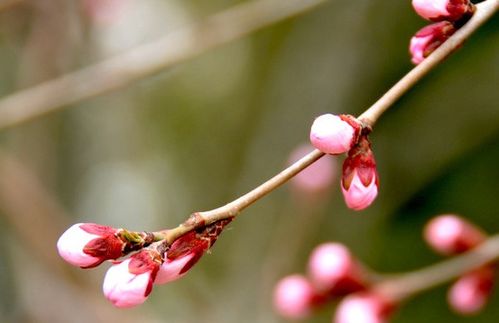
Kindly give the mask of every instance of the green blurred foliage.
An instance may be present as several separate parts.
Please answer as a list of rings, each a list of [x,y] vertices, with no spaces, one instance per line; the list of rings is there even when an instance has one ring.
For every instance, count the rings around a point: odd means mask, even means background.
[[[110,95],[96,98],[33,122],[2,133],[2,145],[34,170],[47,188],[54,192],[71,217],[67,222],[84,221],[149,230],[175,226],[194,210],[206,210],[225,204],[283,169],[291,149],[307,140],[312,119],[325,112],[360,114],[411,68],[407,51],[410,36],[426,23],[412,12],[409,1],[360,0],[356,1],[331,1],[311,12],[277,24]],[[456,53],[425,78],[380,119],[371,137],[382,183],[378,200],[370,209],[357,214],[343,205],[339,188],[335,186],[326,201],[312,205],[301,205],[285,186],[246,210],[221,237],[213,250],[182,280],[155,289],[146,305],[128,312],[148,315],[152,322],[280,322],[272,309],[272,285],[286,273],[305,272],[307,255],[316,244],[326,241],[343,241],[367,264],[380,271],[408,271],[440,260],[420,239],[423,224],[434,215],[449,212],[461,214],[491,233],[499,231],[496,196],[499,179],[499,90],[499,17],[493,18]],[[44,27],[34,22],[36,11],[27,6],[0,13],[0,69],[0,90],[3,94],[64,72],[64,68],[51,74],[33,75],[23,67],[27,59],[31,65],[43,64],[46,48],[28,45],[34,29]],[[445,287],[440,287],[408,301],[397,314],[394,322],[496,322],[499,314],[497,295],[481,315],[463,319],[451,313],[445,301]],[[13,320],[13,308],[20,312],[31,309],[16,289],[25,290],[22,275],[17,269],[4,233],[11,231],[5,223],[0,251],[0,279],[3,321],[36,322],[48,321],[29,312]],[[83,18],[71,21],[81,27],[65,35],[64,50],[52,52],[51,59],[66,61],[73,69],[99,58],[96,39],[101,35]],[[184,10],[188,22],[243,1],[150,1],[151,5]],[[91,276],[92,290],[98,291],[103,270],[94,275],[76,269],[71,275]],[[329,322],[333,311],[332,305],[309,322]],[[75,1],[60,14],[72,18],[81,14]],[[152,36],[162,36],[162,29],[153,29]],[[111,306],[103,298],[94,301]],[[55,249],[53,241],[45,247]]]

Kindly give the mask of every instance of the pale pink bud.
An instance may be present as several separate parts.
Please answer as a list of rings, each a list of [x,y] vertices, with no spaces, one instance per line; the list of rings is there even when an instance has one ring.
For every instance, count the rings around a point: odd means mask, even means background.
[[[359,143],[350,150],[343,164],[343,170],[341,186],[346,205],[353,210],[361,210],[367,208],[376,199],[378,192],[379,179],[377,172],[375,159],[367,137],[363,136],[359,139]]]
[[[422,17],[428,20],[435,21],[441,21],[445,20],[450,21],[456,21],[466,16],[470,16],[474,12],[475,8],[473,4],[468,0],[413,0],[412,4],[416,12]]]
[[[326,155],[302,171],[292,178],[291,183],[296,190],[302,193],[311,193],[313,194],[326,191],[330,187],[336,176],[336,160],[334,157]],[[310,152],[314,148],[310,145],[302,145],[295,149],[291,154],[289,164],[291,164],[298,160]]]
[[[226,219],[214,223],[208,226],[203,230],[199,232],[191,231],[177,239],[173,243],[167,251],[165,255],[163,264],[160,267],[155,282],[157,284],[164,284],[180,278],[186,274],[199,260],[203,255],[215,242],[225,226],[233,220],[231,219]]]
[[[302,319],[306,317],[310,314],[315,293],[311,284],[304,276],[296,274],[284,278],[279,281],[274,290],[274,296],[273,298],[274,306],[277,312],[284,317],[292,319]]]
[[[451,214],[444,214],[436,217],[429,221],[424,230],[424,237],[428,244],[435,250],[445,255],[451,255],[464,252],[476,246],[485,240],[486,235],[478,228],[462,218]]]
[[[118,229],[92,223],[79,223],[72,226],[62,234],[57,243],[58,252],[62,258],[71,264],[85,268],[94,267],[109,259],[116,259],[122,256],[122,251],[124,247],[125,243],[116,236]]]
[[[159,269],[161,263],[161,259],[158,253],[152,250],[145,249],[127,259],[122,262],[115,264],[109,268],[105,276],[103,286],[103,291],[107,299],[111,301],[115,306],[123,308],[136,306],[143,303],[152,290],[153,282]]]
[[[353,178],[348,189],[342,186],[342,190],[346,204],[350,208],[354,210],[362,210],[370,206],[377,196],[378,191],[378,187],[376,183],[376,178],[374,175],[368,185],[366,186],[359,176],[359,174],[355,169],[353,176]]]
[[[315,119],[311,128],[310,136],[310,140],[313,146],[325,153],[330,154],[339,154],[347,152],[356,142],[361,127],[354,121],[352,117],[346,116],[338,116],[331,114],[324,114]]]
[[[448,301],[451,307],[458,313],[465,315],[475,314],[483,309],[491,295],[494,279],[494,273],[493,268],[487,266],[464,275],[457,280],[451,287],[448,294]]]
[[[154,282],[156,284],[164,284],[178,279],[185,275],[190,268],[194,265],[193,260],[194,262],[196,256],[193,252],[184,256],[171,260],[167,258],[160,267],[158,273]]]
[[[425,27],[420,30],[411,38],[410,42],[409,51],[412,57],[411,61],[415,64],[419,64],[452,35],[456,30],[452,23],[447,21],[443,21],[438,23],[432,24]]]
[[[336,323],[380,323],[387,322],[394,308],[394,305],[384,299],[380,296],[373,294],[364,293],[360,294],[353,294],[348,296],[340,302],[337,308],[333,322]]]
[[[359,265],[345,246],[340,243],[324,243],[316,247],[311,254],[308,264],[308,270],[309,276],[316,289],[331,295],[343,295],[364,289],[366,285]]]

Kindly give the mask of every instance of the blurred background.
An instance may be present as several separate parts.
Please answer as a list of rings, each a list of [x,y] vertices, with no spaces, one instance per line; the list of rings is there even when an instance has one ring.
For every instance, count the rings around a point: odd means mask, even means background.
[[[449,212],[461,214],[491,233],[499,231],[497,195],[499,170],[499,16],[492,19],[469,40],[462,49],[426,77],[381,118],[371,136],[380,174],[380,193],[372,208],[358,213],[345,208],[338,183],[341,161],[328,157],[338,170],[330,188],[313,195],[300,190],[299,185],[286,185],[246,210],[224,233],[211,252],[181,280],[156,288],[145,304],[131,310],[115,309],[101,294],[101,284],[107,265],[89,271],[71,267],[58,257],[55,246],[58,236],[73,222],[94,222],[137,230],[154,230],[177,226],[192,212],[221,206],[269,178],[286,166],[292,151],[306,142],[313,118],[326,112],[359,115],[412,67],[407,51],[409,38],[426,23],[413,12],[409,1],[356,0],[329,2],[309,12],[275,24],[109,94],[96,97],[0,132],[0,322],[284,322],[272,310],[272,288],[286,274],[306,272],[306,259],[315,245],[329,240],[346,243],[365,264],[380,272],[399,272],[423,267],[442,259],[424,244],[421,235],[423,224],[434,215]],[[223,0],[202,1],[196,0],[16,0],[0,2],[0,94],[4,96],[97,62],[160,37],[175,29],[245,1]],[[458,317],[446,306],[446,285],[415,297],[397,312],[393,322],[497,322],[499,297],[498,291],[482,314],[467,318]],[[330,305],[307,322],[329,322],[335,307]]]

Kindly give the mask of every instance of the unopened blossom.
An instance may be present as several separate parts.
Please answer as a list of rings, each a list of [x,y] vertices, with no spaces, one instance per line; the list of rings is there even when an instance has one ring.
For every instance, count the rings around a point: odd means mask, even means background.
[[[107,226],[100,225],[92,223],[79,223],[72,226],[62,234],[57,243],[57,248],[61,257],[72,265],[79,266],[83,268],[89,268],[94,267],[100,264],[105,260],[116,259],[122,256],[122,252],[125,244],[117,235],[118,229]]]
[[[199,232],[195,231],[191,231],[177,239],[173,243],[164,255],[164,260],[159,269],[157,276],[155,280],[155,284],[164,284],[173,281],[182,277],[196,264],[206,251],[212,247],[225,226],[233,220],[231,219],[226,219],[214,223],[208,226],[203,230]]]
[[[366,136],[361,136],[357,145],[350,150],[343,164],[343,169],[341,186],[345,202],[348,207],[354,210],[362,210],[370,206],[377,196],[379,182],[375,159],[368,140]]]
[[[324,243],[316,247],[311,254],[308,263],[308,272],[311,280],[316,289],[331,295],[343,295],[357,291],[365,288],[366,284],[360,266],[356,260],[345,246],[339,243],[328,242],[330,243]]]
[[[432,24],[425,27],[420,30],[411,38],[410,42],[409,51],[412,57],[411,61],[415,64],[419,64],[450,37],[456,30],[453,24],[447,21],[444,21]]]
[[[161,256],[156,250],[144,249],[125,260],[115,264],[109,268],[105,276],[103,286],[103,291],[106,298],[116,306],[121,308],[132,307],[143,303],[152,290],[153,284],[162,262]]]
[[[394,308],[394,304],[391,303],[384,299],[380,296],[373,293],[360,293],[356,294],[352,294],[348,296],[339,303],[332,323],[383,323],[387,322]]]
[[[313,146],[325,153],[330,154],[341,154],[347,152],[356,142],[360,131],[360,127],[352,117],[343,115],[324,114],[315,119],[311,128],[310,135],[310,140]]]
[[[429,221],[424,230],[424,237],[427,243],[435,250],[445,255],[452,255],[464,252],[476,246],[484,241],[486,237],[485,233],[480,229],[466,220],[456,215],[450,214],[444,214],[436,217]]]
[[[468,0],[412,0],[412,4],[416,12],[422,17],[428,20],[435,21],[441,21],[445,20],[450,21],[456,21],[466,16],[470,16],[474,12],[475,8],[473,4]]]
[[[314,290],[310,282],[304,276],[297,274],[286,277],[280,280],[275,287],[273,301],[275,310],[282,316],[291,319],[302,319],[310,315],[312,309],[314,294]]]
[[[175,241],[167,252],[163,263],[160,267],[158,274],[155,281],[156,284],[164,284],[180,278],[185,275],[190,268],[195,265],[205,252],[210,248],[210,244],[209,240],[202,238],[200,234],[193,231],[191,231]]]
[[[483,309],[490,297],[494,283],[494,269],[490,266],[485,266],[464,275],[457,280],[451,287],[448,292],[448,301],[451,308],[460,314],[467,315],[475,314]]]

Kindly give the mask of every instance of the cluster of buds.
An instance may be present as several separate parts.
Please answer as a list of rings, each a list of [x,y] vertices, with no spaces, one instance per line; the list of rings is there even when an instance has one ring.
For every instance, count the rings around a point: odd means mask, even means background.
[[[434,250],[443,255],[450,256],[465,252],[481,244],[487,237],[484,232],[464,219],[455,215],[447,214],[434,217],[427,225],[424,232],[425,240]],[[448,292],[448,300],[449,304],[453,310],[460,314],[467,315],[478,313],[486,304],[491,294],[494,283],[494,272],[495,266],[492,264],[480,267],[460,277],[450,288]]]
[[[314,249],[309,257],[307,275],[296,274],[285,277],[278,282],[274,290],[274,307],[281,316],[291,319],[306,319],[318,309],[342,297],[337,306],[332,323],[382,323],[389,322],[394,312],[401,304],[407,295],[401,298],[386,293],[378,286],[380,281],[361,264],[343,244],[329,242],[321,244]],[[451,256],[466,252],[476,247],[485,241],[487,237],[484,231],[458,216],[448,214],[435,217],[426,226],[424,232],[425,239],[432,248],[439,253],[447,256]],[[452,309],[459,314],[466,315],[476,314],[484,308],[490,298],[495,279],[495,263],[483,264],[459,277],[451,286],[448,293],[448,301]]]
[[[107,260],[114,260],[112,265],[108,270],[104,278],[103,289],[104,294],[116,307],[132,307],[143,303],[151,292],[154,285],[167,283],[184,276],[187,272],[216,241],[223,229],[233,219],[227,219],[216,222],[198,230],[191,231],[181,236],[170,245],[165,238],[164,231],[154,233],[146,232],[134,232],[91,223],[83,223],[75,224],[63,233],[57,243],[57,247],[61,257],[71,264],[83,268],[90,268],[95,267]],[[123,260],[116,260],[133,252],[131,256]]]
[[[419,64],[452,35],[461,26],[471,17],[475,10],[475,6],[468,0],[413,0],[412,4],[416,12],[422,17],[435,23],[426,26],[417,32],[411,39],[409,49],[414,64]]]
[[[422,17],[428,20],[437,22],[420,29],[411,39],[409,50],[414,64],[419,64],[450,37],[461,26],[472,16],[475,11],[475,6],[468,0],[412,0],[412,5],[417,13]]]
[[[305,319],[316,310],[339,298],[344,297],[338,306],[334,319],[334,323],[355,323],[382,322],[389,317],[394,308],[394,304],[369,289],[371,284],[368,273],[362,265],[345,246],[339,243],[328,242],[317,246],[312,252],[309,259],[307,275],[296,274],[285,277],[278,282],[274,290],[274,307],[281,316],[291,319]]]
[[[371,149],[371,145],[367,135],[370,131],[370,128],[362,125],[357,119],[349,115],[338,115],[326,114],[316,118],[311,128],[310,139],[313,146],[325,153],[335,155],[347,153],[347,157],[344,161],[341,183],[342,192],[347,206],[354,210],[362,210],[368,207],[375,199],[378,193],[379,181],[374,155]]]

